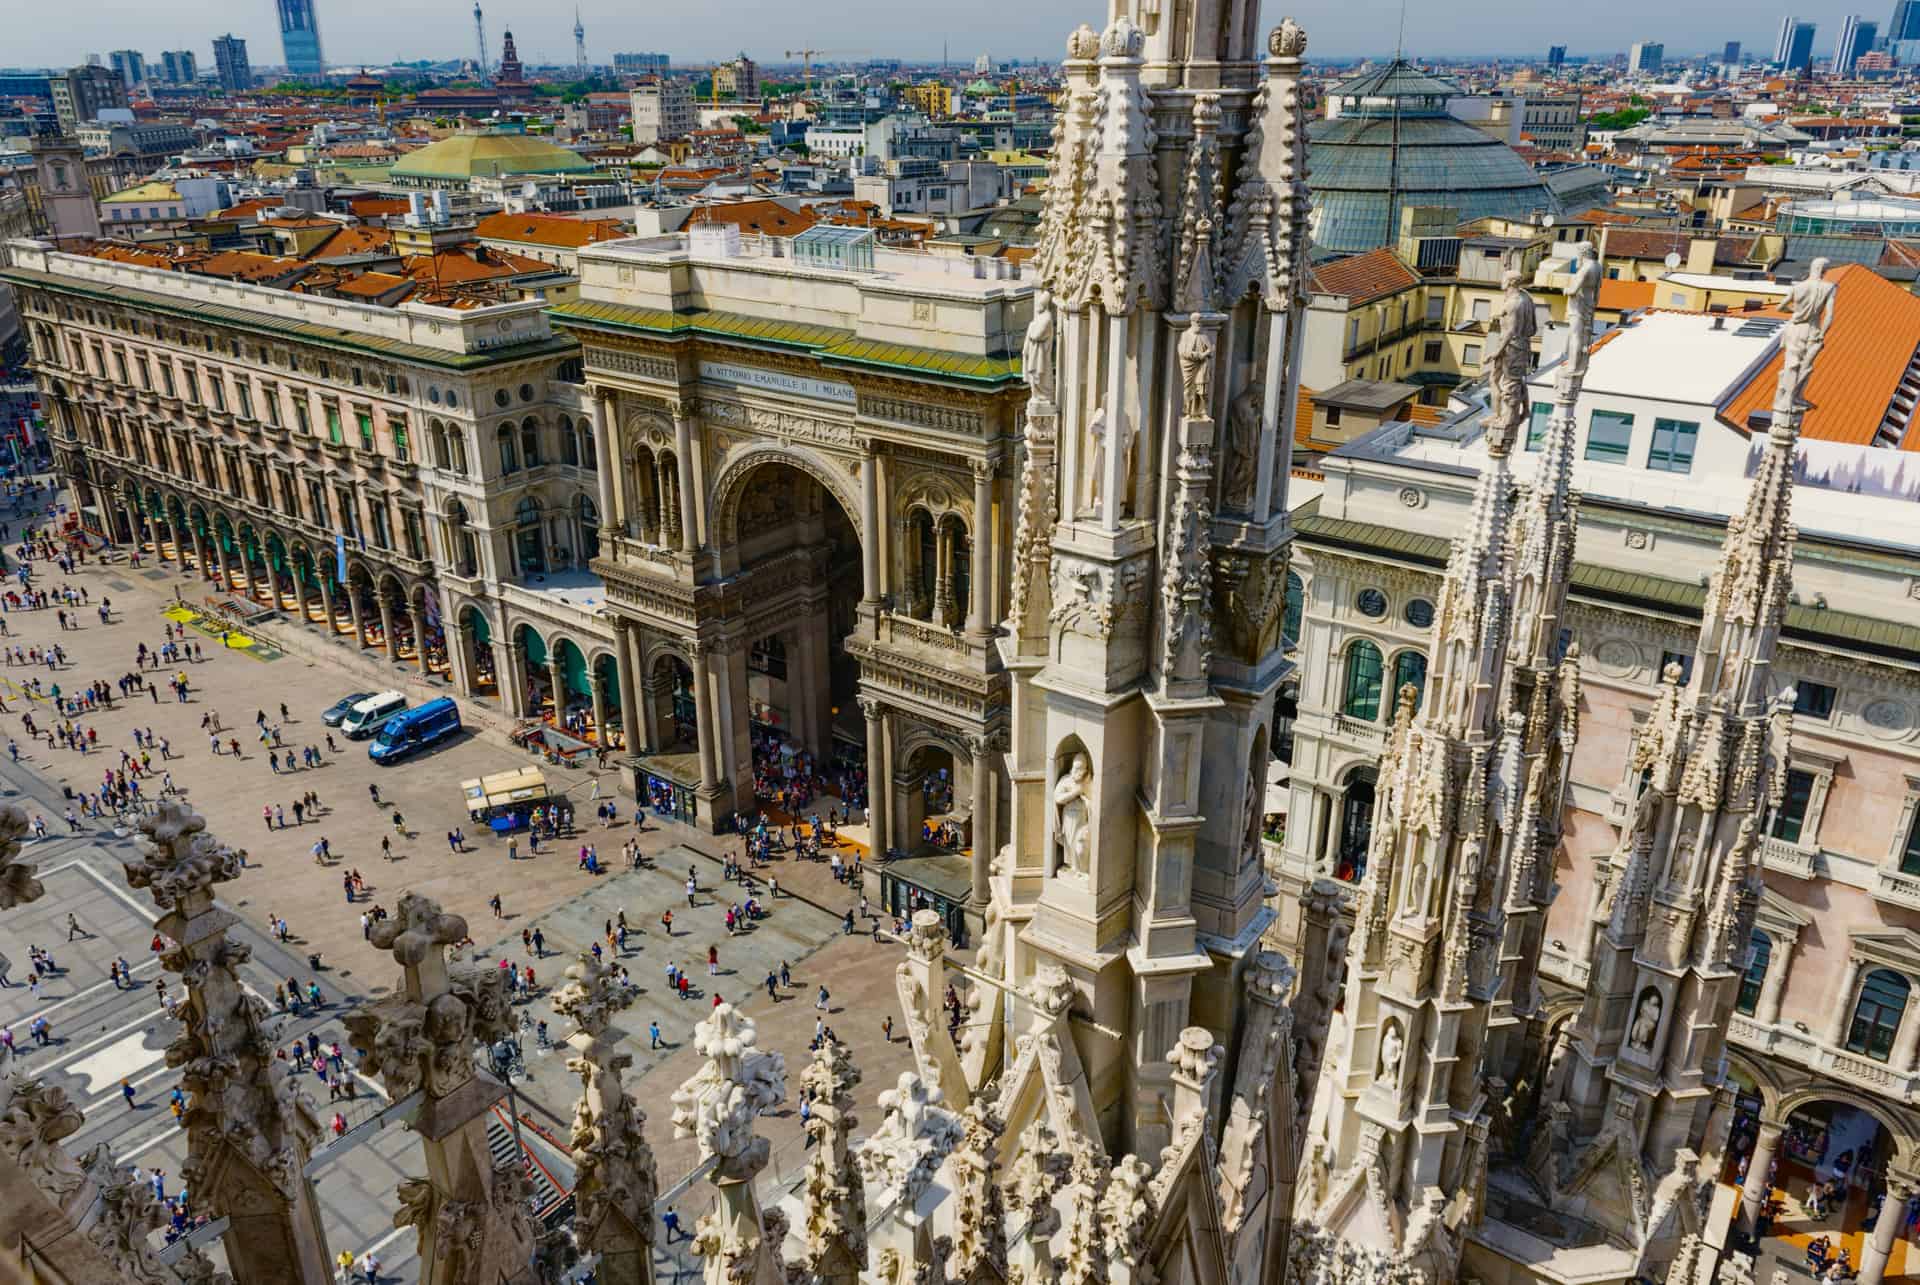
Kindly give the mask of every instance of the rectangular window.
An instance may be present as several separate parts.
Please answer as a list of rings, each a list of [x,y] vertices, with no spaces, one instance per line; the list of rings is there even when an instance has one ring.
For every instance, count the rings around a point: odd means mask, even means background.
[[[1772,837],[1791,843],[1800,843],[1814,784],[1813,774],[1797,769],[1788,769],[1782,802],[1772,816],[1770,830]]]
[[[1342,415],[1342,407],[1329,406],[1326,410],[1326,423],[1328,427],[1336,427],[1341,423]]]
[[[176,396],[176,389],[174,372],[171,363],[163,359],[160,364],[159,369],[165,396],[171,398]]]
[[[343,441],[343,436],[340,415],[338,408],[332,404],[328,404],[325,411],[328,434],[328,440],[332,443],[340,445]]]
[[[1585,458],[1591,461],[1624,464],[1628,461],[1634,419],[1633,415],[1596,409],[1591,416]]]
[[[389,419],[389,424],[392,437],[394,459],[405,463],[410,459],[407,426],[404,419]]]
[[[1657,679],[1664,682],[1664,676],[1669,666],[1677,666],[1679,670],[1679,681],[1682,686],[1686,685],[1690,680],[1694,662],[1694,654],[1669,651],[1663,651]]]
[[[182,399],[189,404],[197,404],[199,396],[199,374],[197,368],[188,365],[182,367]]]
[[[1837,693],[1834,687],[1802,679],[1795,684],[1796,697],[1794,711],[1797,715],[1823,721],[1831,718],[1836,704]]]
[[[1698,423],[1656,417],[1647,465],[1652,470],[1685,474],[1690,472],[1698,435]]]
[[[114,362],[117,373],[117,382],[123,385],[130,383],[128,368],[125,356],[120,350],[116,349],[113,353]]]
[[[1445,297],[1437,294],[1428,297],[1426,304],[1426,320],[1433,322],[1439,322],[1444,319],[1445,311]]]
[[[1349,319],[1347,347],[1351,349],[1359,345],[1360,323],[1359,319]]]
[[[1531,406],[1531,416],[1525,446],[1525,450],[1534,451],[1542,449],[1547,429],[1553,410],[1552,404],[1543,402],[1533,402]]]
[[[297,430],[303,434],[311,434],[310,413],[306,398],[303,394],[296,394],[293,404]]]
[[[1491,315],[1491,300],[1486,298],[1479,298],[1472,301],[1471,310],[1472,320],[1476,322],[1489,322]]]
[[[1908,829],[1900,863],[1901,872],[1908,874],[1920,874],[1920,808],[1916,808],[1914,817]]]
[[[150,367],[146,358],[142,356],[136,358],[135,366],[140,386],[144,390],[152,390]]]
[[[1443,344],[1439,341],[1427,341],[1423,346],[1423,361],[1427,364],[1437,364],[1442,360],[1443,352]]]
[[[226,407],[224,380],[221,374],[217,371],[208,371],[207,377],[210,394],[210,401],[214,409],[218,411],[225,411]]]
[[[250,385],[242,379],[235,384],[235,389],[239,413],[243,418],[250,420],[254,418]]]
[[[361,448],[370,451],[374,450],[374,432],[372,416],[369,412],[357,411],[355,417],[359,435]]]
[[[1462,366],[1475,367],[1480,363],[1482,350],[1481,346],[1477,344],[1468,344],[1463,347],[1462,358]]]
[[[281,427],[280,408],[280,394],[278,386],[273,384],[262,384],[262,400],[265,420],[270,426]]]

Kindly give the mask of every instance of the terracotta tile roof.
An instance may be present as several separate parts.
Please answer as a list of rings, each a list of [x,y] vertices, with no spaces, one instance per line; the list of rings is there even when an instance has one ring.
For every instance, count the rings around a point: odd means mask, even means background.
[[[1601,281],[1595,308],[1601,311],[1621,311],[1645,309],[1653,305],[1657,283],[1617,279],[1605,279]]]
[[[1865,446],[1873,443],[1899,385],[1916,359],[1916,341],[1920,334],[1920,300],[1862,265],[1847,264],[1829,273],[1837,289],[1833,321],[1801,397],[1809,405],[1801,424],[1802,435],[1809,439]],[[1770,408],[1783,359],[1778,352],[1721,411],[1721,420],[1744,431],[1751,413]],[[1901,449],[1920,450],[1920,434],[1909,428]]]
[[[792,210],[772,200],[763,199],[702,206],[695,208],[686,225],[733,223],[744,233],[761,233],[778,236],[793,236],[805,231],[821,220],[809,209]]]
[[[125,245],[107,243],[93,245],[85,250],[89,256],[138,266],[170,269],[175,266],[174,261],[166,254]]]
[[[579,219],[553,215],[498,213],[482,219],[477,225],[475,234],[478,238],[534,244],[550,247],[575,249],[598,242],[618,239],[627,235],[624,225],[614,220],[600,219]]]
[[[1313,446],[1312,435],[1315,405],[1313,390],[1301,386],[1298,391],[1296,415],[1294,429],[1295,445],[1311,449]]]
[[[1884,246],[1879,266],[1893,267],[1920,268],[1920,241],[1889,239]]]
[[[191,265],[190,270],[200,275],[215,276],[243,282],[253,282],[279,279],[304,267],[300,260],[243,251],[228,251],[211,255]]]
[[[344,228],[315,247],[307,257],[311,259],[324,259],[383,252],[391,249],[393,236],[390,229],[356,226]]]
[[[409,204],[406,198],[360,197],[348,201],[348,211],[361,218],[402,215],[408,211]]]
[[[1313,270],[1313,287],[1317,292],[1348,297],[1351,304],[1362,304],[1420,285],[1420,277],[1398,259],[1393,250],[1385,247],[1323,263]]]
[[[336,220],[314,217],[268,217],[257,220],[260,226],[293,229],[306,229],[336,227],[341,226]]]
[[[402,271],[417,282],[444,287],[531,274],[547,274],[556,271],[551,265],[536,259],[497,250],[475,247],[471,249],[442,250],[432,255],[414,255],[403,259]]]
[[[362,297],[377,298],[404,287],[410,289],[414,284],[409,278],[387,273],[370,271],[361,273],[342,282],[335,287],[339,294],[349,297]]]
[[[1602,250],[1603,256],[1639,259],[1663,259],[1668,253],[1679,253],[1684,260],[1689,248],[1689,237],[1686,233],[1623,229],[1617,229],[1608,233]]]
[[[1416,401],[1408,404],[1406,408],[1406,418],[1412,423],[1425,427],[1435,426],[1445,421],[1450,413],[1445,406],[1428,406]]]

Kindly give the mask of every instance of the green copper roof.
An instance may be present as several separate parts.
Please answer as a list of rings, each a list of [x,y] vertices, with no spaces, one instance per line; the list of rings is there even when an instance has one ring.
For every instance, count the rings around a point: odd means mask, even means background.
[[[576,346],[570,338],[550,336],[524,343],[491,348],[475,353],[460,353],[337,327],[290,319],[268,312],[186,300],[178,297],[116,286],[110,289],[83,284],[69,277],[23,268],[0,269],[0,280],[95,299],[115,305],[131,305],[207,324],[227,325],[256,332],[268,332],[293,340],[353,351],[372,353],[403,361],[457,370],[466,370],[551,352],[560,354]]]
[[[1795,604],[1788,607],[1783,636],[1824,646],[1910,662],[1920,660],[1920,627],[1842,611]],[[1320,516],[1317,498],[1295,512],[1294,528],[1307,542],[1358,553],[1380,555],[1435,570],[1445,569],[1451,543],[1443,537],[1414,533],[1375,524]],[[1645,609],[1696,621],[1702,614],[1706,590],[1700,584],[1575,562],[1569,586],[1574,597]]]
[[[674,312],[580,299],[559,304],[547,311],[558,325],[636,331],[670,338],[696,334],[804,350],[831,367],[865,367],[995,385],[1018,379],[1021,370],[1019,358],[984,356],[858,338],[852,330],[715,310]]]
[[[595,169],[593,163],[576,153],[540,138],[514,133],[456,134],[410,153],[390,166],[394,178],[470,179],[477,176],[493,177],[502,174],[578,173]]]

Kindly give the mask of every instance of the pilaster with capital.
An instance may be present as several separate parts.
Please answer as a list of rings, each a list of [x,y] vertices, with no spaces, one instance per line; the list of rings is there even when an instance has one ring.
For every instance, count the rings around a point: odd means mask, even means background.
[[[138,859],[122,863],[131,886],[147,890],[163,913],[155,926],[172,947],[161,955],[162,967],[181,976],[187,988],[179,1032],[166,1049],[167,1065],[177,1069],[189,1099],[183,1117],[189,1155],[180,1175],[211,1212],[231,1219],[228,1259],[245,1280],[324,1280],[330,1269],[318,1202],[303,1169],[323,1135],[316,1109],[275,1054],[264,1028],[266,1006],[247,991],[239,971],[251,956],[251,948],[226,936],[238,917],[215,902],[215,886],[239,878],[246,855],[207,834],[204,820],[181,803],[167,802],[141,820],[135,841]]]

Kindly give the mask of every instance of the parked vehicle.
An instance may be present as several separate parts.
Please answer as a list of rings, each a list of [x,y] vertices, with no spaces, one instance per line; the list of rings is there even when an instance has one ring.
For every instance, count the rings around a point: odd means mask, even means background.
[[[377,764],[391,763],[458,733],[462,725],[457,704],[452,698],[442,697],[403,712],[389,719],[381,729],[369,752],[370,759]]]
[[[329,727],[338,727],[355,705],[370,698],[375,693],[357,692],[342,698],[326,709],[321,716],[323,724]]]
[[[341,722],[340,727],[349,739],[365,739],[377,733],[386,722],[407,709],[407,700],[400,691],[388,691],[367,698],[355,705]]]

